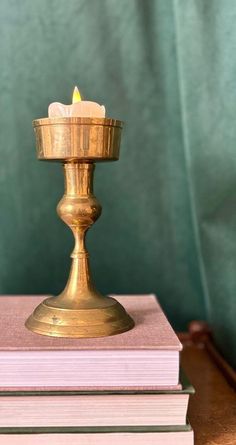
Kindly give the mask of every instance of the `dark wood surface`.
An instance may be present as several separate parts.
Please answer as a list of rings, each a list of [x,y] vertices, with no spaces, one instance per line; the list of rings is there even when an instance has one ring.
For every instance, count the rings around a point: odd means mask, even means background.
[[[182,354],[182,365],[189,379],[195,388],[196,394],[190,397],[190,401],[188,415],[195,434],[195,445],[236,445],[236,393],[232,385],[232,377],[235,371],[228,372],[227,365],[224,371],[224,361],[218,360],[219,356],[212,342],[208,340],[208,336],[196,337],[184,334],[180,337],[184,347]]]

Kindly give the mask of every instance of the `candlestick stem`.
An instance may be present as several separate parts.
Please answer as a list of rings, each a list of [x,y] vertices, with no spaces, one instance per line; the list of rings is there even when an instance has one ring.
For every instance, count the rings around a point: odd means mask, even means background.
[[[62,220],[70,227],[74,235],[75,241],[74,249],[71,255],[72,261],[71,269],[68,281],[64,290],[57,300],[61,304],[65,303],[68,308],[72,307],[80,309],[86,308],[91,305],[91,301],[96,306],[96,300],[99,305],[104,297],[96,291],[91,278],[89,263],[89,257],[85,242],[86,233],[89,228],[97,219],[101,213],[101,206],[93,194],[93,179],[94,163],[84,163],[74,162],[74,163],[64,163],[65,181],[65,193],[62,199],[57,206],[57,211]]]

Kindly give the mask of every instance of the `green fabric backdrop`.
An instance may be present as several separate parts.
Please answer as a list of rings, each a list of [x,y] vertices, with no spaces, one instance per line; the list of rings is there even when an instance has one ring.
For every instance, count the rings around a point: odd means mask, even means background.
[[[35,153],[35,143],[31,124],[32,118],[46,117],[48,103],[55,101],[69,103],[74,84],[79,86],[85,98],[105,104],[109,116],[124,120],[126,125],[123,133],[121,158],[118,163],[97,165],[94,191],[103,205],[103,215],[89,233],[88,240],[94,276],[98,288],[105,293],[137,293],[156,292],[175,327],[182,330],[190,319],[208,319],[213,327],[218,345],[229,360],[236,364],[235,286],[236,242],[234,238],[236,223],[236,159],[234,154],[236,137],[235,122],[236,57],[235,53],[236,31],[236,2],[232,0],[118,0],[0,0],[0,148],[1,152],[0,173],[0,293],[57,293],[64,287],[69,267],[69,256],[73,243],[71,233],[56,216],[55,207],[63,192],[63,179],[60,164],[38,163]]]

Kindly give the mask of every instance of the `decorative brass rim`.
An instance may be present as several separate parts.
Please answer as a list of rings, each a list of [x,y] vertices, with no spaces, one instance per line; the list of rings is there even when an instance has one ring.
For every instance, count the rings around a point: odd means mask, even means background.
[[[89,125],[110,126],[122,128],[123,128],[123,122],[119,120],[110,118],[91,118],[85,117],[87,118],[79,117],[64,117],[60,118],[42,118],[34,120],[33,121],[33,127],[48,125]]]

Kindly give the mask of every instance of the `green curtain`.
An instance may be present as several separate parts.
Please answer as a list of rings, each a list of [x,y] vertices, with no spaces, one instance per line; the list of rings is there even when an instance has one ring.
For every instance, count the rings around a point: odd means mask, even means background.
[[[236,32],[236,2],[232,0],[72,0],[0,0],[0,151],[1,155],[0,170],[0,293],[12,294],[59,293],[65,284],[69,268],[69,254],[73,246],[72,235],[56,215],[55,207],[63,192],[63,176],[60,164],[41,163],[36,160],[34,136],[31,125],[32,119],[46,116],[48,103],[55,101],[70,103],[73,87],[77,84],[85,98],[105,104],[108,115],[125,121],[120,162],[97,165],[95,177],[95,192],[103,206],[103,215],[87,235],[94,278],[98,288],[105,293],[157,293],[175,329],[184,329],[191,319],[207,319],[213,328],[216,342],[227,359],[236,364],[235,286],[236,244],[234,237],[236,222],[236,178],[234,148],[236,140],[235,120],[236,58],[235,52]]]

